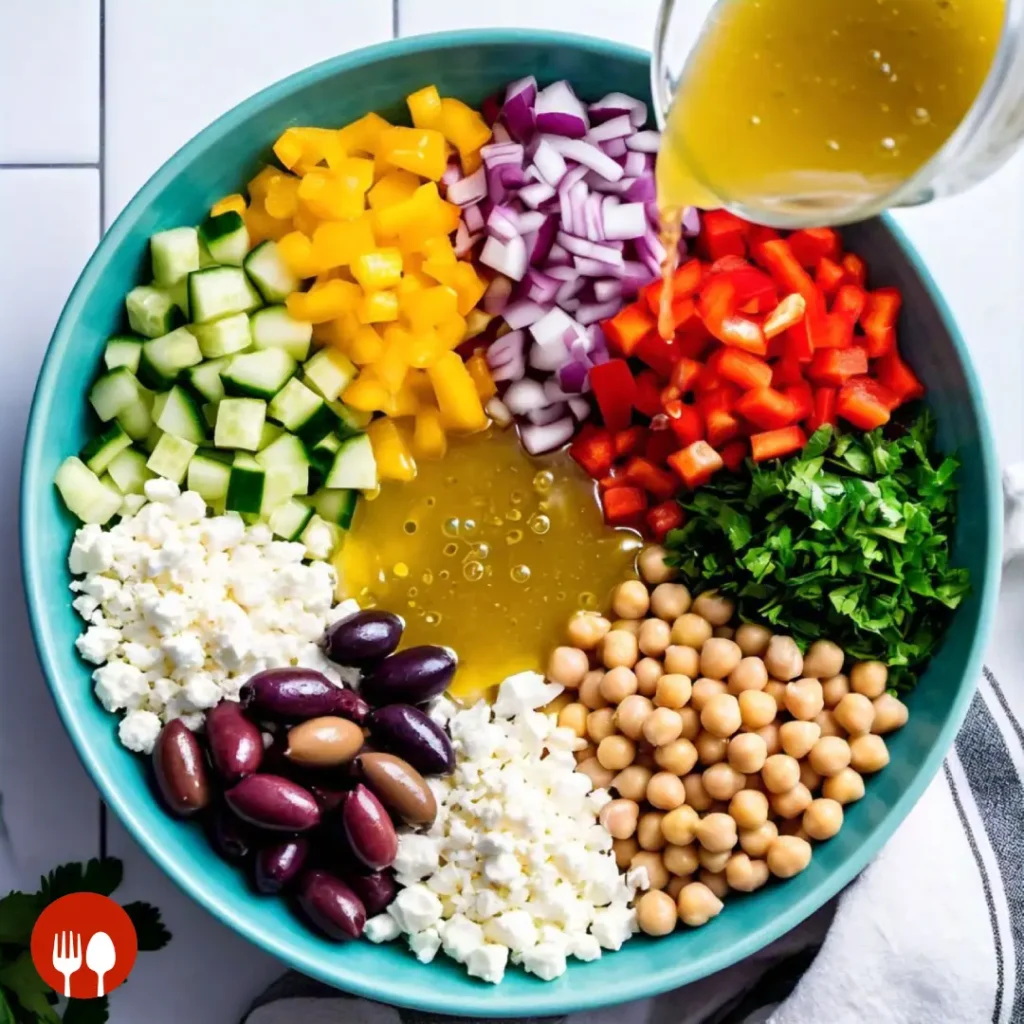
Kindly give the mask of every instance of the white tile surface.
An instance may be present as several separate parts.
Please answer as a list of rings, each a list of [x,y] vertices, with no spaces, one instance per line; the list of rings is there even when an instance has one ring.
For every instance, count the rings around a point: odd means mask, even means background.
[[[96,162],[99,155],[99,70],[100,0],[5,0],[0,3],[0,163]]]

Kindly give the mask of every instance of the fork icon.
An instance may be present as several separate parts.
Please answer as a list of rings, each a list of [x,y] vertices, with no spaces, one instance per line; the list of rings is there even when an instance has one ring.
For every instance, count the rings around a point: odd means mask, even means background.
[[[64,993],[65,997],[71,998],[71,976],[82,966],[82,952],[81,935],[71,932],[61,932],[59,936],[55,933],[54,939],[52,963],[55,970],[64,977],[65,982]]]

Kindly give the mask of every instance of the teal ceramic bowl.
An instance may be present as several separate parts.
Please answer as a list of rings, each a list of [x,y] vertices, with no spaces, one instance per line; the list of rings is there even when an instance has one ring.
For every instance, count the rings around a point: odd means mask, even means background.
[[[974,593],[958,613],[941,651],[910,700],[912,724],[892,739],[892,765],[869,782],[866,798],[850,809],[841,836],[817,848],[810,868],[794,880],[731,901],[711,925],[654,942],[641,938],[591,964],[574,962],[562,979],[546,984],[513,968],[498,989],[478,982],[441,956],[432,965],[420,965],[401,945],[329,944],[308,932],[279,900],[255,896],[239,873],[215,857],[198,828],[168,818],[150,793],[143,762],[118,746],[114,721],[93,699],[88,669],[73,649],[80,624],[70,605],[66,556],[74,528],[51,483],[61,459],[79,450],[90,432],[84,391],[98,365],[104,340],[121,325],[124,293],[143,275],[149,236],[157,230],[199,221],[217,197],[237,190],[250,178],[280,132],[288,124],[340,125],[370,110],[402,120],[405,95],[431,81],[444,93],[476,104],[511,80],[530,73],[545,81],[569,78],[583,97],[594,99],[613,89],[648,97],[648,55],[610,42],[541,32],[505,31],[446,34],[384,44],[317,65],[265,90],[219,119],[170,159],[138,193],[105,237],[75,287],[54,334],[37,387],[25,449],[22,500],[22,535],[25,587],[39,656],[65,725],[103,796],[135,838],[182,888],[238,932],[295,968],[342,989],[389,1003],[476,1017],[562,1014],[647,996],[705,977],[753,953],[803,920],[849,882],[880,849],[934,775],[966,709],[979,668],[998,583],[1001,506],[996,458],[979,385],[952,319],[918,258],[890,223],[881,219],[850,230],[850,245],[867,258],[875,285],[898,285],[905,295],[903,345],[926,384],[940,423],[942,447],[960,452],[964,463],[957,554],[973,575]]]

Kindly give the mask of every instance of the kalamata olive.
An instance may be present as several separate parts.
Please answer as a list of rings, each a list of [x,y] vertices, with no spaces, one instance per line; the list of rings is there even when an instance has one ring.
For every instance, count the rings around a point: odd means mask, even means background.
[[[422,704],[443,693],[453,677],[457,664],[456,654],[449,648],[430,645],[409,648],[392,655],[379,664],[361,683],[361,693],[370,702],[379,706],[396,703]]]
[[[360,861],[373,870],[383,870],[393,862],[397,853],[397,835],[388,813],[377,797],[365,785],[359,784],[347,796],[341,810],[345,833],[352,851]]]
[[[368,915],[372,916],[383,912],[393,901],[397,892],[397,885],[392,874],[385,871],[365,874],[356,872],[346,873],[345,880],[363,904]]]
[[[432,824],[437,814],[437,804],[434,795],[422,775],[401,758],[385,753],[365,753],[355,758],[352,764],[353,772],[364,781],[389,811],[408,825],[421,826]]]
[[[309,842],[303,838],[299,837],[261,848],[256,855],[253,867],[253,879],[255,887],[259,892],[270,895],[279,893],[298,875],[306,862],[309,850]]]
[[[370,710],[366,701],[352,691],[337,686],[316,670],[298,667],[289,667],[265,670],[254,675],[241,687],[240,696],[241,707],[257,717],[288,721],[297,721],[328,715],[336,715],[361,723]]]
[[[364,737],[360,727],[347,719],[333,716],[312,718],[289,729],[285,756],[290,762],[306,767],[331,767],[349,763],[363,747]]]
[[[326,633],[324,645],[328,657],[337,664],[361,667],[375,664],[394,652],[397,648],[401,639],[404,623],[400,617],[390,612],[379,610],[364,610],[331,626]]]
[[[316,801],[322,815],[326,815],[340,806],[347,794],[347,790],[319,784],[311,784],[308,788]]]
[[[232,701],[223,701],[207,712],[205,721],[207,742],[214,767],[226,782],[232,783],[259,770],[264,750],[262,735],[257,725],[245,717],[239,705]]]
[[[330,938],[340,941],[358,938],[361,934],[366,921],[366,910],[358,897],[347,884],[325,871],[311,870],[301,876],[298,891],[298,905],[308,920],[319,930]]]
[[[157,738],[153,752],[153,768],[159,790],[167,807],[172,813],[184,817],[191,816],[206,807],[210,800],[210,790],[203,753],[198,740],[179,718],[164,726]]]
[[[442,727],[430,719],[423,711],[408,704],[393,704],[373,711],[366,721],[373,744],[383,750],[400,756],[424,775],[450,774],[455,768],[455,755],[450,739]]]
[[[301,832],[316,826],[320,820],[320,810],[312,794],[298,784],[280,776],[269,774],[255,774],[245,778],[225,793],[225,799],[232,810],[244,820],[258,827],[272,831]]]
[[[256,831],[251,825],[237,817],[225,804],[219,803],[215,806],[211,807],[205,821],[207,835],[213,848],[222,858],[230,863],[238,863],[247,859],[254,846]]]

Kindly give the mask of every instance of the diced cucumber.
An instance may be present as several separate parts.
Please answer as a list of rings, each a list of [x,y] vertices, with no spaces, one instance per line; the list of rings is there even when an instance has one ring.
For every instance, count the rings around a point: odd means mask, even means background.
[[[197,340],[187,327],[180,327],[166,335],[146,341],[143,346],[140,368],[140,374],[144,382],[153,387],[160,388],[166,387],[173,383],[183,371],[202,362],[202,354]]]
[[[156,338],[167,334],[182,322],[183,317],[170,295],[165,291],[156,287],[143,285],[133,288],[128,294],[125,301],[129,324],[132,330],[148,338]]]
[[[132,493],[123,495],[121,505],[117,513],[123,518],[136,515],[147,503],[148,500],[143,493]]]
[[[274,535],[286,541],[296,541],[306,527],[313,515],[313,509],[301,502],[292,498],[272,512],[268,520],[268,524]]]
[[[359,492],[355,490],[330,490],[324,489],[317,492],[313,500],[317,513],[326,521],[334,524],[347,531],[351,526],[359,496]]]
[[[242,513],[258,514],[262,504],[265,485],[265,472],[252,456],[239,452],[235,457],[229,472],[229,481],[225,501],[225,509]]]
[[[313,514],[299,538],[306,548],[307,556],[312,559],[323,560],[329,560],[341,544],[343,539],[343,535],[337,526],[322,519],[318,514]]]
[[[116,421],[111,427],[85,445],[80,454],[81,459],[96,475],[101,475],[107,469],[118,454],[131,446],[132,439]]]
[[[196,324],[189,327],[198,341],[203,357],[213,359],[234,354],[250,347],[252,340],[248,315],[242,311],[207,324]]]
[[[311,357],[303,366],[303,376],[319,393],[326,401],[334,401],[356,376],[358,371],[355,365],[342,353],[327,349],[322,349]]]
[[[234,356],[221,375],[226,391],[231,394],[267,399],[273,398],[293,375],[297,367],[296,361],[282,349],[269,349],[262,351],[244,353]]]
[[[159,396],[154,403],[153,414],[157,426],[166,433],[189,441],[198,446],[206,437],[206,427],[200,410],[191,396],[184,388],[176,385],[167,393]]]
[[[263,450],[285,433],[283,428],[272,422],[265,421],[261,434],[259,450]]]
[[[216,458],[197,453],[190,461],[187,473],[188,489],[196,492],[210,505],[225,499],[228,491],[231,466]]]
[[[152,453],[165,433],[159,428],[154,423],[147,434],[138,442],[141,449],[148,453]]]
[[[130,335],[114,335],[107,341],[104,351],[104,363],[107,370],[113,370],[119,367],[124,367],[137,375],[141,358],[143,339]]]
[[[156,233],[150,239],[153,275],[156,285],[167,287],[175,284],[191,272],[199,269],[199,238],[197,230],[193,227],[180,227]]]
[[[139,381],[132,371],[124,367],[119,367],[101,375],[90,389],[89,400],[99,418],[105,422],[109,422],[125,409],[139,402],[141,389]]]
[[[198,449],[197,454],[207,458],[213,459],[229,466],[233,463],[235,453],[234,451],[215,448],[208,445],[203,445]]]
[[[334,427],[334,415],[318,395],[296,378],[292,378],[273,398],[269,404],[268,415],[289,430],[300,435],[305,442],[312,443],[322,437]]]
[[[320,487],[330,470],[333,463],[334,457],[341,445],[341,439],[332,431],[323,437],[308,449],[310,460],[310,483],[313,490]]]
[[[215,429],[217,417],[218,402],[210,402],[203,405],[201,410],[205,421],[210,429]]]
[[[236,211],[229,211],[219,215],[208,217],[199,228],[199,235],[213,259],[220,264],[241,266],[248,251],[250,242],[249,235],[242,217]]]
[[[188,282],[187,275],[174,284],[162,289],[168,294],[174,303],[181,312],[186,321],[190,318],[190,310],[188,296]]]
[[[254,283],[267,303],[282,303],[289,294],[298,290],[300,283],[299,279],[290,269],[279,254],[276,242],[268,239],[254,248],[246,257],[243,263],[246,272]]]
[[[148,469],[146,464],[147,460],[144,454],[133,448],[129,448],[119,453],[109,465],[108,472],[118,488],[124,494],[143,494],[145,481],[153,477],[153,473]]]
[[[287,469],[292,476],[291,494],[306,494],[308,487],[308,476],[309,460],[305,447],[299,438],[291,434],[284,434],[256,454],[256,461],[266,469]]]
[[[195,271],[188,275],[188,295],[192,318],[197,323],[206,323],[222,317],[241,312],[249,312],[262,304],[259,295],[252,286],[242,268],[218,266]]]
[[[372,418],[372,413],[353,409],[339,401],[332,401],[327,404],[335,416],[337,421],[335,428],[342,438],[363,432],[369,424]]]
[[[140,396],[137,402],[122,409],[116,418],[118,423],[133,440],[137,442],[145,438],[154,429],[154,425],[151,412],[153,399],[152,393],[140,386]]]
[[[347,489],[372,490],[378,486],[377,468],[369,437],[364,434],[344,439],[337,453],[325,483],[327,489]]]
[[[67,508],[82,522],[104,525],[119,511],[123,498],[118,490],[107,485],[77,457],[72,456],[65,459],[55,475],[55,484]]]
[[[214,438],[215,446],[219,448],[234,448],[254,452],[258,450],[266,415],[267,404],[254,398],[226,398],[218,404]]]
[[[251,329],[253,346],[258,349],[282,348],[298,361],[304,360],[308,355],[312,337],[312,324],[292,317],[284,305],[273,305],[257,311],[251,318]]]
[[[216,403],[225,397],[225,390],[221,377],[221,373],[227,366],[230,360],[228,356],[204,362],[187,370],[185,374],[185,378],[192,389],[207,402]]]
[[[157,475],[180,484],[184,480],[190,462],[197,450],[197,444],[165,432],[159,439],[146,464],[148,469]]]
[[[270,467],[264,469],[265,479],[263,494],[259,512],[262,519],[267,520],[274,511],[292,498],[293,474],[288,467]]]

